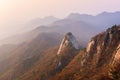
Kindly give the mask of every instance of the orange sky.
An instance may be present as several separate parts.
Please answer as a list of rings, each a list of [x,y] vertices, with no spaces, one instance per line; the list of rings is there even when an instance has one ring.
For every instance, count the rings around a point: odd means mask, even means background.
[[[116,11],[120,11],[120,0],[0,0],[0,31],[2,35],[6,34],[11,31],[11,33],[14,27],[16,28],[18,24],[22,26],[24,22],[26,22],[37,17],[41,17],[48,16],[52,15],[61,18],[66,16],[70,13],[77,13],[75,12],[81,13],[96,14],[105,11],[113,12]]]

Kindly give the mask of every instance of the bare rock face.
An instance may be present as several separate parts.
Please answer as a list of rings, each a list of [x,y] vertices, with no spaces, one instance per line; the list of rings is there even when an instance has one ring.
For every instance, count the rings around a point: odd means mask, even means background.
[[[74,57],[75,56],[76,56],[79,51],[80,47],[78,42],[71,32],[68,32],[63,39],[61,43],[58,51],[57,54],[59,61],[58,59],[59,63],[58,61],[58,66],[56,70],[59,71],[63,69]]]
[[[87,50],[88,54],[94,45],[95,43],[95,41],[94,40],[91,40],[88,45]]]
[[[79,45],[78,41],[76,39],[72,34],[71,32],[68,32],[63,39],[60,45],[60,47],[57,54],[59,54],[57,55],[61,54],[61,51],[65,50],[66,47],[71,47],[75,49],[79,49],[80,48]]]
[[[120,43],[116,49],[114,59],[112,65],[113,63],[113,65],[118,63],[120,60]]]
[[[108,64],[110,63],[114,64],[112,63],[115,63],[120,60],[120,26],[118,26],[114,25],[113,27],[108,29],[104,32],[99,34],[92,38],[88,45],[86,52],[85,59],[83,60],[85,64],[86,63],[90,61],[94,64],[93,65],[97,66],[101,66],[108,63]]]

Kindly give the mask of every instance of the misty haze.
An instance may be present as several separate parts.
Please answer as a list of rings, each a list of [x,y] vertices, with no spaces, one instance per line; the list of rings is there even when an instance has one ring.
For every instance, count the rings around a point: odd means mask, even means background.
[[[33,0],[4,0],[0,0],[0,68],[0,80],[120,80],[120,12],[119,5],[120,1],[116,0],[110,0],[112,1],[104,0],[90,0],[92,1],[84,0],[85,1],[79,0]]]

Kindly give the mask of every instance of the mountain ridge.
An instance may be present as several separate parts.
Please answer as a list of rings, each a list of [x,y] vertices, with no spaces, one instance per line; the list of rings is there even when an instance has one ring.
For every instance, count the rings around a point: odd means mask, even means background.
[[[22,43],[26,41],[29,41],[29,39],[33,39],[34,38],[41,33],[50,32],[55,32],[59,33],[63,35],[67,33],[68,32],[72,32],[75,36],[79,37],[81,42],[79,43],[83,44],[83,42],[85,47],[86,47],[91,37],[94,36],[99,33],[102,32],[110,26],[115,25],[113,24],[117,24],[117,26],[120,22],[119,21],[120,17],[119,19],[120,12],[114,12],[112,13],[108,12],[106,13],[102,13],[96,16],[87,15],[73,14],[77,17],[72,16],[74,17],[70,19],[66,17],[67,18],[60,19],[56,21],[55,20],[52,24],[45,26],[46,25],[40,26],[41,25],[37,26],[33,26],[35,27],[35,29],[22,34],[11,37],[1,40],[0,39],[1,43],[6,44],[4,43],[8,44],[15,43],[16,40],[16,43]],[[104,16],[104,14],[109,14],[111,15]],[[99,16],[100,15],[102,16]],[[79,17],[80,16],[82,17]]]

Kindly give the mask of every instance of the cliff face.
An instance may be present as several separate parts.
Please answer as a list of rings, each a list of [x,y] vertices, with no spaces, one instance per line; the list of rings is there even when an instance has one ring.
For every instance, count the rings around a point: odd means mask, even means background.
[[[87,63],[88,61],[92,61],[94,66],[101,66],[108,63],[113,63],[120,58],[119,56],[120,52],[120,48],[119,50],[120,46],[120,26],[116,26],[117,25],[113,26],[114,27],[108,29],[104,32],[99,34],[92,38],[88,45],[86,52],[86,58],[84,59],[84,63]]]
[[[120,59],[120,43],[116,49],[114,58],[113,63],[113,65],[117,63],[119,63]]]
[[[60,47],[57,54],[58,54],[58,55],[62,53],[63,50],[64,52],[65,48],[70,47],[76,49],[76,50],[79,49],[79,44],[75,37],[73,36],[71,32],[70,32],[66,34],[62,41],[60,45]]]
[[[68,32],[63,39],[58,50],[57,55],[59,61],[57,69],[57,71],[62,70],[74,57],[75,56],[76,56],[79,50],[80,49],[79,44],[75,37],[74,36],[71,32]]]

